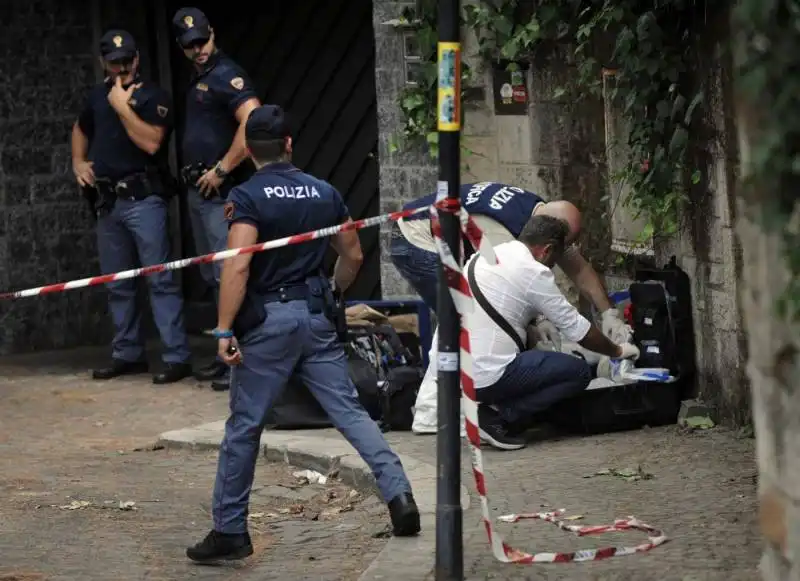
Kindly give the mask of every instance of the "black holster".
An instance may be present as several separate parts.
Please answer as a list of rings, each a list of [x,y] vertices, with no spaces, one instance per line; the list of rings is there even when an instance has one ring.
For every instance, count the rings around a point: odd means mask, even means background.
[[[347,343],[347,324],[344,298],[342,293],[337,290],[329,290],[328,293],[330,297],[326,304],[326,315],[333,324],[339,341],[343,343]]]

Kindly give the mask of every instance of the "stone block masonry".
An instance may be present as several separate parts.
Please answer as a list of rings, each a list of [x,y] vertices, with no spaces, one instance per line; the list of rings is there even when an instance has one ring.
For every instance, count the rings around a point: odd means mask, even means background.
[[[398,99],[405,83],[403,61],[403,34],[395,28],[383,23],[400,16],[404,7],[414,7],[414,2],[399,2],[392,0],[373,0],[373,21],[376,50],[376,84],[378,112],[380,180],[380,212],[385,213],[398,210],[405,203],[434,191],[438,174],[438,165],[426,153],[415,151],[390,152],[390,143],[402,128],[402,115],[398,106]],[[384,298],[412,297],[416,294],[395,269],[389,256],[391,224],[382,225],[380,241],[381,285]]]
[[[56,0],[8,0],[0,4],[0,209],[0,289],[12,290],[96,274],[99,270],[92,220],[72,176],[69,140],[72,124],[80,109],[86,89],[95,82],[90,0],[72,0],[63,3]],[[68,347],[106,342],[109,338],[105,292],[100,288],[72,291],[57,295],[0,303],[0,354]]]

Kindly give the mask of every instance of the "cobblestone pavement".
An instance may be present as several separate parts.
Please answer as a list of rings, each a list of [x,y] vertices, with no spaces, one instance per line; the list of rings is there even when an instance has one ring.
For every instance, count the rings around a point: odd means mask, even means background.
[[[614,519],[634,515],[647,523],[663,529],[672,540],[648,553],[591,563],[518,566],[496,562],[490,552],[485,531],[474,507],[465,516],[465,577],[469,580],[605,580],[746,581],[760,579],[756,569],[761,549],[757,534],[755,441],[724,429],[687,433],[675,426],[588,437],[555,439],[533,443],[526,449],[514,452],[485,451],[484,457],[490,502],[494,515],[567,508],[567,514],[584,516],[580,524],[611,524]],[[644,541],[644,535],[615,533],[579,538],[550,524],[533,520],[497,526],[513,547],[529,552],[562,551],[614,545],[634,545]],[[435,440],[431,437],[389,434],[397,450],[430,461],[435,458]],[[646,478],[634,482],[617,476],[593,474],[607,470],[641,469]],[[471,493],[475,490],[466,453],[462,460],[464,481]]]
[[[148,377],[99,383],[86,379],[91,354],[78,354],[5,360],[0,367],[0,551],[0,581],[186,580],[355,580],[387,542],[381,534],[389,520],[384,505],[374,498],[351,497],[350,490],[340,484],[300,486],[287,465],[259,464],[250,518],[256,552],[246,563],[220,567],[200,567],[186,562],[185,547],[203,537],[210,527],[209,506],[217,453],[149,449],[160,432],[219,419],[226,415],[227,394],[216,394],[191,379],[168,387],[153,387]],[[122,510],[120,503],[135,502],[131,510]]]

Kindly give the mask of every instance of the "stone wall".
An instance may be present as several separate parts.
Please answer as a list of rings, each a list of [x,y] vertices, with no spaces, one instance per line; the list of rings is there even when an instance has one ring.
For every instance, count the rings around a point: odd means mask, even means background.
[[[0,169],[2,217],[0,221],[0,288],[14,290],[96,274],[98,270],[92,221],[72,176],[69,139],[71,128],[86,88],[95,82],[90,0],[9,0],[0,4]],[[0,354],[91,344],[107,340],[106,301],[103,289],[84,289],[60,294],[0,303]]]
[[[438,172],[438,167],[427,154],[419,151],[390,151],[390,143],[402,126],[402,118],[397,103],[405,82],[403,63],[403,36],[396,28],[385,23],[400,16],[404,6],[414,7],[414,2],[399,2],[392,0],[373,0],[373,24],[375,33],[376,61],[376,84],[378,111],[380,181],[380,212],[384,213],[399,210],[404,203],[435,191]],[[389,256],[391,224],[382,226],[380,243],[381,253],[381,287],[384,298],[412,297],[415,293],[402,278],[393,266]]]
[[[478,58],[474,36],[466,32],[462,41],[465,61],[474,69],[472,85],[483,89],[481,100],[464,102],[465,120],[462,135],[462,183],[487,180],[499,181],[526,188],[548,198],[563,197],[563,179],[569,182],[568,197],[586,209],[603,195],[597,183],[602,171],[602,156],[588,151],[584,139],[602,148],[602,110],[590,110],[590,114],[575,115],[568,105],[552,99],[556,81],[552,74],[525,73],[531,101],[526,115],[499,116],[494,113],[491,70]],[[402,118],[397,103],[404,84],[402,31],[384,23],[400,16],[403,6],[414,5],[390,0],[374,0],[374,23],[376,38],[376,79],[380,140],[380,166],[381,212],[397,211],[403,203],[434,191],[438,173],[438,164],[420,151],[389,152],[389,142],[402,126]],[[395,298],[413,296],[413,292],[396,271],[388,256],[391,224],[383,227],[381,266],[383,296]],[[587,247],[597,247],[595,238],[587,235]],[[596,123],[585,123],[588,118],[600,123],[598,134]]]
[[[692,280],[693,309],[698,371],[697,394],[715,407],[718,419],[734,425],[750,423],[750,401],[749,384],[745,375],[745,364],[747,357],[746,340],[739,298],[739,282],[742,270],[742,252],[735,230],[736,217],[735,190],[739,163],[737,137],[734,122],[731,76],[732,66],[729,58],[717,56],[725,53],[712,44],[699,57],[698,70],[706,71],[702,83],[707,102],[705,123],[709,129],[708,140],[698,144],[694,162],[704,178],[690,194],[691,204],[686,213],[685,227],[676,241],[658,250],[662,259],[673,253]],[[727,16],[719,15],[720,30],[712,37],[727,38]]]

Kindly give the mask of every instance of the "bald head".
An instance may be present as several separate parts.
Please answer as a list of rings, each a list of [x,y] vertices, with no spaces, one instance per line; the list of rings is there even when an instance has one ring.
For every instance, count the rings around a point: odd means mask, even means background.
[[[570,202],[562,200],[557,200],[541,204],[534,210],[534,215],[540,215],[553,217],[565,221],[569,228],[569,234],[567,238],[567,244],[571,243],[579,236],[581,229],[581,214],[577,207]]]

